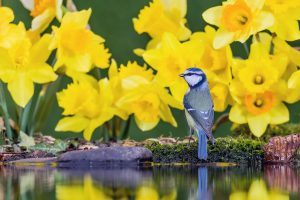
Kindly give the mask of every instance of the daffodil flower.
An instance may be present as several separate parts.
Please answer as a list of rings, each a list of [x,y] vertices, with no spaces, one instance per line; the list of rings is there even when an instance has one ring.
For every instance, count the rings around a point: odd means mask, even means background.
[[[281,0],[266,0],[265,7],[267,9],[271,11],[275,18],[275,24],[268,29],[272,31],[273,32],[275,32],[278,37],[285,40],[292,41],[300,39],[300,33],[299,29],[298,20],[300,20],[300,1],[296,0],[283,1]]]
[[[46,63],[47,60],[51,52],[48,48],[51,39],[50,35],[46,34],[37,43],[31,44],[30,38],[20,36],[13,44],[11,44],[6,48],[0,47],[0,79],[8,84],[8,89],[13,99],[19,106],[24,107],[30,100],[34,93],[34,83],[42,84],[50,82],[55,80],[57,76],[54,72],[51,66]],[[25,34],[25,29],[23,26]]]
[[[282,78],[288,64],[287,56],[282,55],[269,55],[269,46],[258,42],[254,42],[251,47],[251,52],[249,58],[246,60],[235,60],[233,63],[233,75],[235,77],[230,86],[230,92],[235,102],[230,110],[229,117],[231,121],[239,124],[248,123],[251,131],[255,136],[260,137],[265,131],[269,123],[270,124],[280,124],[289,121],[289,111],[282,101],[286,101],[289,98],[287,92],[287,81]]]
[[[191,33],[191,31],[187,28],[185,26],[186,21],[185,17],[187,8],[187,4],[186,0],[154,0],[150,4],[140,11],[138,18],[133,18],[133,22],[135,30],[140,34],[145,32],[149,34],[153,38],[162,37],[163,33],[168,32],[172,33],[180,40],[187,40]]]
[[[60,22],[63,14],[62,10],[62,6],[63,0],[21,0],[22,3],[24,7],[30,11],[30,15],[35,19],[32,20],[31,29],[32,31],[36,31],[39,33],[45,30],[49,25],[55,17],[56,17]]]
[[[146,50],[143,54],[143,59],[152,67],[157,70],[157,74],[156,79],[165,86],[169,87],[171,91],[172,95],[176,99],[180,102],[182,102],[183,96],[188,86],[185,84],[183,79],[177,75],[181,73],[186,69],[191,66],[196,66],[196,64],[199,59],[199,55],[201,55],[204,50],[202,43],[194,42],[189,41],[184,43],[180,43],[174,35],[170,33],[165,33],[162,37],[161,41],[158,47],[156,48]]]
[[[0,7],[0,31],[1,31],[7,27],[9,23],[13,21],[14,20],[14,16],[13,12],[10,8],[6,7]]]
[[[54,67],[55,71],[63,67],[67,75],[77,74],[76,72],[84,73],[88,72],[95,66],[101,68],[107,68],[109,65],[109,59],[110,55],[103,45],[104,39],[101,37],[95,34],[90,30],[87,29],[87,25],[91,14],[91,9],[83,10],[78,12],[66,13],[63,18],[60,27],[53,27],[54,37],[50,45],[50,49],[57,49],[56,58],[57,56],[57,61]]]
[[[271,12],[265,11],[263,9],[264,4],[264,0],[227,0],[222,6],[218,6],[210,8],[202,14],[204,20],[210,24],[218,26],[219,28],[214,39],[213,44],[214,48],[220,48],[234,41],[239,41],[243,43],[252,35],[267,28],[271,27],[274,23],[274,17]]]
[[[104,78],[99,81],[97,86],[95,86],[85,79],[78,82],[74,82],[68,85],[68,87],[57,94],[58,103],[60,107],[64,109],[63,113],[66,117],[62,118],[58,123],[55,129],[57,131],[63,131],[82,132],[83,130],[83,135],[86,140],[90,140],[95,129],[100,126],[105,122],[111,119],[114,115],[116,111],[113,107],[113,93],[108,79]]]
[[[266,186],[264,181],[261,179],[257,180],[255,180],[252,182],[248,192],[240,191],[236,191],[230,194],[229,200],[259,200],[257,199],[266,200],[289,200],[289,195],[285,193],[275,190],[268,190]]]
[[[172,114],[169,106],[177,108],[181,108],[181,104],[172,97],[163,86],[156,81],[152,70],[150,69],[147,70],[146,66],[141,66],[134,62],[129,62],[126,66],[122,64],[118,71],[115,65],[111,66],[109,72],[109,76],[110,80],[114,86],[114,91],[118,91],[118,95],[116,99],[116,106],[127,113],[127,115],[134,114],[136,123],[141,130],[145,131],[153,129],[158,123],[161,119],[164,121],[168,122],[174,126],[178,126]]]

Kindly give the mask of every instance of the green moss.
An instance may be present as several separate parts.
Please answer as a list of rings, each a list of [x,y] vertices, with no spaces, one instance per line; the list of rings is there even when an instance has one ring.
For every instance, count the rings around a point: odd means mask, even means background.
[[[298,123],[284,123],[286,124],[274,125],[269,125],[266,131],[262,137],[261,138],[262,140],[267,141],[270,137],[277,136],[284,136],[289,135],[295,133],[299,133],[300,131],[300,124]],[[244,125],[240,125],[235,128],[234,127],[233,134],[236,135],[237,135],[249,138],[254,138],[253,133],[252,135],[248,125],[246,124],[242,124]]]
[[[208,162],[232,162],[240,164],[261,164],[263,157],[263,152],[262,147],[265,142],[256,140],[239,138],[225,137],[227,138],[217,138],[214,146],[210,142],[208,145],[208,153],[209,155]],[[145,146],[153,152],[153,158],[154,162],[163,163],[185,162],[192,163],[196,163],[200,162],[197,157],[197,149],[198,145],[196,141],[190,144],[163,145],[156,142],[152,143]]]

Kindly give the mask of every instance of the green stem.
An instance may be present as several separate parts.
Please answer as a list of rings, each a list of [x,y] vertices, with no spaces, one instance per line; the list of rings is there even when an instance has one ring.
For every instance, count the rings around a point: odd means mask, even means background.
[[[27,131],[29,119],[30,119],[30,113],[32,102],[32,100],[30,100],[28,104],[25,107],[21,113],[20,120],[20,125],[19,123],[20,131],[22,131],[27,134],[30,134]]]
[[[2,114],[2,115],[4,118],[4,120],[6,128],[6,132],[9,139],[9,140],[13,140],[13,134],[10,124],[9,120],[10,118],[6,102],[6,96],[4,90],[4,86],[1,80],[0,83],[0,103]]]
[[[131,123],[131,116],[129,116],[128,120],[127,120],[123,131],[122,138],[120,139],[124,139],[128,138],[129,134],[130,125]]]
[[[37,100],[39,105],[35,108],[36,115],[33,118],[34,122],[31,124],[33,125],[30,131],[30,135],[33,135],[33,133],[41,131],[41,130],[43,126],[47,120],[48,115],[52,107],[53,103],[56,98],[56,93],[62,81],[63,76],[59,76],[57,80],[49,85],[47,88],[47,90],[44,95],[39,95],[39,99]]]

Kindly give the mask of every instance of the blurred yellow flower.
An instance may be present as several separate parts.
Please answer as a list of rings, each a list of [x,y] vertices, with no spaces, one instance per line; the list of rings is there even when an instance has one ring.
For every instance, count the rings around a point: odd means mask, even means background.
[[[188,41],[184,43],[180,43],[174,35],[170,33],[165,33],[162,37],[162,39],[158,47],[156,48],[146,50],[143,54],[143,57],[146,62],[157,71],[156,79],[163,85],[169,87],[171,91],[172,95],[177,101],[182,102],[183,96],[186,91],[187,87],[183,79],[179,77],[180,72],[181,73],[189,67],[195,66],[198,60],[204,49],[202,43],[192,41]]]
[[[38,83],[41,84],[50,82],[55,80],[57,76],[54,72],[51,66],[46,63],[51,51],[47,49],[51,39],[50,35],[46,34],[36,43],[32,45],[30,39],[26,37],[26,31],[23,25],[23,35],[17,35],[15,41],[9,45],[5,48],[1,47],[0,50],[0,79],[8,84],[8,89],[11,94],[13,99],[19,106],[24,107],[30,100],[34,93],[34,83]]]
[[[213,44],[214,48],[220,48],[234,41],[244,42],[252,35],[258,32],[268,28],[274,24],[274,16],[269,12],[263,10],[264,0],[259,0],[255,1],[251,0],[227,0],[222,6],[218,6],[210,8],[202,14],[204,20],[210,24],[218,26],[219,28],[214,39]]]
[[[191,32],[188,28],[185,27],[186,20],[185,18],[187,8],[187,4],[186,0],[153,0],[150,4],[140,11],[138,18],[134,18],[133,21],[135,30],[140,34],[146,32],[153,38],[160,37],[166,32],[172,33],[180,40],[186,40],[190,36]]]
[[[109,59],[110,55],[103,45],[104,39],[87,29],[87,25],[91,14],[91,9],[80,11],[78,12],[66,13],[63,18],[60,27],[53,27],[54,37],[50,46],[51,49],[57,49],[56,58],[57,56],[57,61],[54,67],[55,71],[60,68],[65,68],[66,74],[70,76],[77,73],[73,73],[75,72],[85,73],[90,71],[94,66],[101,68],[107,68],[109,65]]]
[[[265,184],[265,182],[261,179],[259,180],[255,180],[252,182],[248,192],[239,191],[231,193],[229,199],[230,200],[289,200],[289,195],[275,190],[270,190],[269,192]]]
[[[105,192],[103,188],[94,184],[92,179],[90,175],[86,175],[84,178],[82,185],[73,183],[67,185],[59,184],[56,185],[56,196],[57,200],[83,200],[81,199],[90,200],[112,200],[112,198],[108,196]]]
[[[30,11],[31,11],[30,15],[34,18],[32,21],[31,27],[31,31],[36,31],[39,33],[43,31],[48,27],[51,22],[55,17],[60,21],[62,17],[63,13],[62,10],[62,6],[63,0],[21,0],[22,3],[24,7]]]
[[[285,40],[291,41],[300,39],[300,33],[299,29],[298,20],[300,20],[300,1],[296,0],[283,1],[281,0],[266,0],[265,7],[272,12],[275,18],[275,22],[273,26],[269,28],[272,32],[275,32],[277,36]]]
[[[105,78],[100,80],[96,86],[87,81],[84,80],[70,84],[69,84],[67,88],[58,93],[57,92],[58,105],[64,109],[62,114],[66,116],[59,121],[55,129],[57,131],[66,131],[79,132],[83,131],[84,138],[87,140],[91,139],[92,134],[96,128],[100,126],[105,122],[111,119],[117,111],[113,107],[113,95],[109,81]]]
[[[155,127],[161,119],[172,124],[174,126],[178,126],[173,116],[169,107],[170,106],[177,108],[181,107],[181,104],[174,99],[163,86],[156,81],[152,70],[150,69],[147,70],[146,66],[141,66],[134,62],[129,62],[126,66],[122,64],[118,71],[115,65],[111,66],[109,73],[109,77],[114,89],[114,91],[118,91],[116,102],[117,107],[127,113],[127,115],[134,114],[136,123],[141,130],[146,131],[151,129]]]

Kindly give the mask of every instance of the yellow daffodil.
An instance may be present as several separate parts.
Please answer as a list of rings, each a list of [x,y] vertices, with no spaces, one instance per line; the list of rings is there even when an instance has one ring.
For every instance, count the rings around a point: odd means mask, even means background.
[[[106,78],[100,80],[97,86],[95,86],[88,81],[83,80],[78,82],[73,83],[68,85],[68,87],[57,94],[58,103],[60,107],[64,109],[63,115],[67,116],[59,121],[56,127],[56,131],[62,131],[83,132],[84,137],[86,140],[90,140],[93,132],[96,128],[100,126],[105,122],[111,119],[114,115],[116,111],[113,107],[113,95],[111,87],[109,82]]]
[[[51,39],[51,36],[46,34],[36,43],[32,45],[30,39],[26,37],[19,38],[12,44],[6,48],[0,47],[0,79],[8,84],[8,89],[14,100],[19,106],[24,107],[32,97],[34,93],[34,83],[42,84],[50,82],[55,80],[57,76],[54,72],[51,66],[46,63],[51,51],[47,49]],[[24,26],[24,35],[26,36]],[[19,37],[23,37],[20,34]]]
[[[192,43],[203,43],[203,48],[205,49],[201,52],[203,52],[201,56],[198,56],[198,60],[196,65],[203,69],[206,69],[216,73],[216,74],[224,84],[229,84],[231,80],[231,74],[230,69],[232,58],[232,53],[229,45],[225,46],[222,48],[218,49],[214,49],[212,44],[213,44],[214,37],[216,36],[216,32],[215,29],[209,26],[205,26],[205,32],[199,32],[193,33],[193,34],[190,39],[191,44]]]
[[[87,25],[91,14],[91,9],[77,12],[66,13],[63,18],[60,27],[53,27],[54,37],[51,44],[50,49],[57,49],[56,58],[57,56],[57,61],[54,67],[55,71],[60,68],[65,68],[66,74],[71,75],[76,74],[76,72],[84,73],[89,72],[94,66],[101,68],[107,68],[109,65],[109,59],[110,55],[103,45],[104,39],[87,29]]]
[[[174,35],[170,33],[165,33],[162,37],[159,47],[152,49],[148,49],[143,53],[143,57],[146,62],[157,71],[156,79],[161,83],[166,86],[170,87],[171,92],[175,99],[182,103],[183,96],[187,88],[187,86],[182,78],[177,75],[181,73],[189,67],[196,66],[199,57],[202,53],[204,49],[202,43],[194,42],[189,41],[184,43],[180,43]]]
[[[279,78],[282,76],[285,71],[288,64],[288,57],[283,54],[279,55],[269,55],[269,49],[260,43],[258,42],[251,45],[251,51],[248,59],[246,60],[235,59],[233,63],[233,71],[237,79],[241,80],[241,84],[246,88],[248,92],[253,93],[259,93],[264,91],[268,89],[273,85],[278,82]]]
[[[273,37],[270,35],[266,33],[261,33],[260,32],[259,37],[255,37],[254,42],[258,42],[256,38],[258,38],[260,42],[260,43],[264,44],[266,49],[272,49],[273,52],[272,52],[274,56],[285,57],[289,58],[288,59],[288,64],[282,76],[283,81],[288,81],[288,88],[284,89],[286,96],[284,99],[287,103],[293,103],[297,102],[300,98],[299,87],[300,89],[300,84],[298,83],[299,77],[298,67],[296,66],[300,66],[300,51],[292,47],[285,41],[279,37]]]
[[[232,192],[234,193],[230,194],[229,200],[274,200],[289,200],[289,195],[275,190],[268,190],[263,180],[254,180],[251,184],[251,185],[248,192],[240,191]]]
[[[249,58],[246,60],[235,60],[233,63],[233,75],[235,77],[230,86],[230,92],[235,101],[235,102],[230,111],[229,117],[231,121],[239,124],[248,123],[251,131],[255,136],[260,137],[265,131],[269,123],[270,124],[280,124],[289,121],[289,112],[283,101],[287,101],[289,94],[287,94],[287,82],[283,78],[284,71],[285,71],[288,64],[287,56],[282,55],[269,55],[269,47],[262,43],[254,42],[251,47],[251,52]]]
[[[299,29],[298,20],[300,20],[300,1],[296,0],[283,1],[281,0],[266,0],[265,7],[272,12],[275,18],[275,22],[273,26],[269,28],[272,32],[275,32],[277,36],[285,40],[291,41],[300,39],[300,33]]]
[[[270,12],[262,10],[264,4],[264,0],[227,0],[222,6],[218,6],[210,8],[203,13],[203,17],[205,21],[211,24],[219,27],[214,40],[213,43],[214,48],[220,48],[234,41],[244,42],[252,35],[258,32],[268,28],[274,24],[274,16]]]
[[[55,17],[60,21],[62,17],[63,13],[62,12],[62,6],[63,0],[21,0],[22,3],[24,7],[30,11],[30,15],[35,19],[32,20],[31,29],[32,31],[36,31],[39,33],[43,31],[48,27],[51,22]]]
[[[151,129],[155,127],[161,119],[172,124],[174,126],[178,126],[173,116],[169,107],[170,106],[178,108],[181,107],[180,103],[175,100],[167,91],[165,88],[156,81],[152,70],[150,69],[147,70],[145,65],[144,67],[140,66],[135,62],[129,62],[126,66],[122,64],[118,71],[115,65],[111,66],[109,73],[109,77],[114,87],[114,91],[118,91],[117,99],[115,99],[117,107],[125,111],[127,115],[134,114],[136,122],[138,126],[141,130],[146,131]]]
[[[14,20],[14,16],[13,12],[10,8],[6,7],[0,7],[0,31],[2,31],[8,24]]]
[[[172,0],[174,1],[166,0],[154,0],[150,4],[140,11],[138,18],[134,18],[133,21],[135,30],[140,34],[146,32],[153,38],[160,37],[166,32],[172,33],[180,40],[186,40],[190,36],[191,32],[188,28],[185,27],[186,19],[185,19],[187,3],[186,0]]]
[[[61,184],[57,184],[56,187],[56,196],[57,200],[70,200],[68,199],[76,200],[80,200],[84,199],[89,200],[99,200],[97,199],[106,200],[112,200],[112,198],[105,193],[104,189],[94,183],[90,175],[87,175],[84,177],[83,184],[73,183],[67,185]]]

